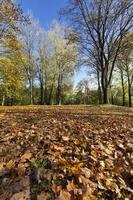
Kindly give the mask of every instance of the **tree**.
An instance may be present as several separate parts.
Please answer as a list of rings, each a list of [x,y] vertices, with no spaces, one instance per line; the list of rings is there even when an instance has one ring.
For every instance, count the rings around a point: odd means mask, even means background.
[[[123,92],[123,104],[126,104],[124,103],[125,99],[125,94],[124,81],[124,77],[122,76],[126,76],[127,80],[128,88],[128,95],[129,107],[133,106],[132,105],[132,96],[131,91],[133,80],[133,33],[131,32],[132,33],[128,33],[125,37],[122,43],[122,46],[121,53],[118,57],[118,67],[121,73],[121,77]]]
[[[40,86],[40,103],[43,104],[51,104],[54,90],[55,89],[56,81],[56,74],[57,74],[56,70],[56,66],[54,60],[54,51],[53,42],[48,30],[47,32],[41,29],[40,29],[38,37],[39,38],[37,48],[37,52],[38,52],[36,65],[37,69],[37,74]]]
[[[9,101],[6,103],[12,105],[14,100],[19,98],[24,85],[23,84],[23,79],[22,66],[24,63],[24,56],[22,52],[22,44],[18,42],[18,41],[15,34],[14,37],[14,39],[7,39],[3,40],[3,44],[6,49],[10,51],[10,54],[3,55],[3,57],[0,57],[0,88],[2,96],[2,105],[4,105],[6,100]]]
[[[102,89],[103,103],[105,104],[109,102],[109,90],[111,82],[113,72],[116,62],[118,56],[121,48],[123,39],[128,32],[132,29],[133,23],[133,5],[132,0],[118,0],[120,1],[114,0],[70,0],[67,8],[62,10],[62,14],[67,16],[71,20],[73,29],[79,36],[77,40],[81,47],[82,51],[86,56],[87,53],[89,58],[91,57],[95,60],[97,71],[99,72],[101,85]]]
[[[38,57],[37,61],[38,76],[40,84],[41,104],[45,103],[46,104],[50,104],[55,101],[56,98],[56,104],[61,104],[62,99],[63,95],[63,85],[65,85],[67,81],[65,80],[71,78],[72,76],[74,71],[77,58],[77,54],[78,50],[77,46],[73,43],[68,43],[68,41],[65,37],[65,28],[56,21],[55,22],[54,21],[50,30],[46,32],[42,30],[39,35],[40,41],[39,40],[38,51]]]
[[[22,9],[21,10],[20,6],[16,5],[14,1],[12,0],[1,0],[0,3],[0,42],[1,42],[3,38],[11,38],[12,36],[12,32],[19,32],[18,23],[24,23],[29,21],[29,19],[25,16],[24,15]]]
[[[119,71],[120,73],[121,79],[122,93],[122,102],[123,100],[122,106],[125,106],[126,93],[125,88],[125,82],[124,78],[125,80],[124,76],[124,72],[123,65],[121,62],[118,66]]]
[[[22,9],[12,0],[1,0],[0,3],[0,88],[2,96],[2,105],[4,105],[6,99],[9,98],[12,104],[15,97],[19,96],[19,93],[22,88],[22,80],[20,66],[22,63],[22,58],[21,45],[18,41],[18,34],[19,33],[18,23],[25,23],[29,22],[29,20],[23,13]]]
[[[21,39],[23,43],[23,50],[27,59],[27,61],[24,65],[24,70],[27,83],[28,82],[30,97],[30,104],[32,105],[34,102],[34,81],[36,72],[35,67],[35,57],[37,40],[38,32],[38,26],[37,22],[35,22],[30,16],[30,24],[29,24],[25,26],[20,27],[21,29]]]
[[[54,52],[54,59],[56,67],[57,75],[57,89],[56,98],[57,104],[59,104],[60,106],[62,99],[62,90],[63,82],[67,76],[71,76],[73,73],[75,69],[76,63],[78,59],[78,48],[76,44],[72,42],[71,44],[65,37],[65,28],[61,26],[56,21],[53,26],[52,32],[51,30],[49,33],[49,34],[52,40]]]

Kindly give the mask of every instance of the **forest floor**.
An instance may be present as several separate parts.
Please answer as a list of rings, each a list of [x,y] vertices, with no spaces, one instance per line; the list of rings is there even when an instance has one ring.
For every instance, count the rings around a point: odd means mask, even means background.
[[[57,200],[103,200],[112,199],[129,200],[133,198],[133,176],[132,161],[133,157],[132,153],[133,147],[133,109],[125,108],[114,106],[26,106],[24,107],[1,107],[0,110],[0,200]]]

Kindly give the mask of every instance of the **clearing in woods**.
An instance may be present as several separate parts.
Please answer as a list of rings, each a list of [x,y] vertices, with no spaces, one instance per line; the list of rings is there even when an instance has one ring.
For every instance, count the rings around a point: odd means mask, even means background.
[[[37,200],[53,199],[68,200],[73,199],[77,200],[110,199],[131,199],[133,190],[133,172],[131,168],[131,162],[133,130],[133,110],[131,109],[114,106],[30,106],[24,107],[1,107],[0,110],[0,200],[39,199]]]

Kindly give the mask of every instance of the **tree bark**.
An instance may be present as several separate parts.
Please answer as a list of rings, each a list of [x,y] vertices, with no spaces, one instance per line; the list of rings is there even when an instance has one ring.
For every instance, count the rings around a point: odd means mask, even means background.
[[[132,107],[132,102],[131,89],[131,84],[129,72],[128,65],[127,68],[127,72],[128,86],[128,106],[131,107]]]
[[[61,102],[62,98],[62,77],[60,73],[58,79],[57,93],[57,104],[60,105],[61,105],[62,101]]]
[[[102,104],[102,93],[101,89],[100,78],[98,70],[97,72],[97,76],[98,90],[98,103],[101,104]]]
[[[121,77],[122,91],[122,106],[125,106],[125,91],[124,82],[123,71],[121,69]]]
[[[107,79],[106,72],[107,74],[106,70],[109,68],[104,68],[104,69],[101,74],[101,79],[102,93],[102,103],[104,104],[108,104],[109,102],[109,98],[108,94],[109,84],[107,81]]]
[[[48,92],[47,85],[45,83],[44,96],[44,104],[46,104],[47,106],[48,102]]]
[[[5,94],[3,94],[2,101],[2,106],[6,105],[5,104]]]
[[[112,90],[112,86],[110,84],[110,101],[113,106],[114,103],[114,99]]]
[[[42,106],[44,103],[44,92],[43,83],[41,81],[40,88],[40,102]]]
[[[48,102],[49,100],[49,105],[51,105],[52,97],[54,86],[54,85],[53,83],[50,89],[49,98]]]
[[[34,81],[30,80],[30,103],[32,106],[34,102],[33,99],[33,82]]]
[[[129,103],[129,107],[132,107],[132,103],[131,90],[131,84],[129,82],[128,87],[128,91]]]
[[[103,90],[103,104],[109,104],[108,91],[108,87],[104,87]]]

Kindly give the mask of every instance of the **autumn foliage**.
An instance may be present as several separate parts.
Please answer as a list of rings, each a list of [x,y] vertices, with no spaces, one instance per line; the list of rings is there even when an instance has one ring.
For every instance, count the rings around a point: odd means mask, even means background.
[[[132,199],[132,195],[133,189],[131,161],[132,147],[133,121],[133,110],[119,107],[85,106],[30,106],[28,107],[3,107],[0,111],[0,175],[0,199],[3,200],[35,199],[42,200],[48,199],[73,200],[114,199],[121,199],[125,200]]]

